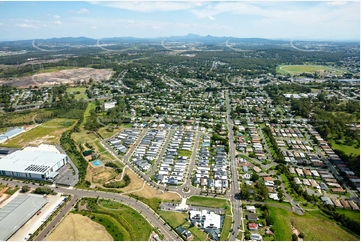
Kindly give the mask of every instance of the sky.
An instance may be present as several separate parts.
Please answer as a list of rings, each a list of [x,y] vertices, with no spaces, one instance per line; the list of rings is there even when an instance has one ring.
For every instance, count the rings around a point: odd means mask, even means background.
[[[109,37],[122,37],[129,36],[147,38],[157,37],[178,36],[191,34],[248,38],[327,40],[360,40],[360,1],[352,1],[247,1],[151,1],[147,0],[129,1],[120,0],[115,2],[103,1],[64,1],[60,2],[50,1],[27,1],[23,2],[13,1],[0,1],[0,40],[9,40],[42,39],[57,37],[76,37],[83,36],[97,39]]]

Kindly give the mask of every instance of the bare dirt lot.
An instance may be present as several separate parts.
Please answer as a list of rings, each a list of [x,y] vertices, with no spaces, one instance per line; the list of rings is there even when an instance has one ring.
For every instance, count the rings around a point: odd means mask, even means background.
[[[126,171],[131,180],[131,183],[126,187],[122,189],[123,192],[127,192],[140,196],[147,198],[159,198],[167,200],[178,200],[181,198],[178,194],[170,192],[163,192],[159,190],[153,188],[146,184],[145,184],[143,189],[144,180],[143,182],[134,172],[127,168]]]
[[[0,84],[7,84],[12,86],[23,87],[23,88],[36,85],[37,86],[46,86],[58,84],[65,84],[67,83],[72,84],[78,81],[87,81],[91,78],[96,81],[106,80],[110,78],[114,72],[113,70],[107,69],[80,68],[76,69],[61,70],[56,72],[41,73],[31,76],[15,78],[4,79],[0,79]]]
[[[85,216],[78,214],[69,214],[56,228],[46,239],[46,241],[113,241],[113,239],[103,226],[93,221],[89,218]]]

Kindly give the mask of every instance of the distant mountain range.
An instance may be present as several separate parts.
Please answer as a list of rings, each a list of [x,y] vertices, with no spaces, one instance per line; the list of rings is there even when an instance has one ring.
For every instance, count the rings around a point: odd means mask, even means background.
[[[273,45],[289,43],[291,40],[282,39],[274,40],[276,39],[254,38],[247,38],[225,37],[227,36],[220,37],[208,35],[202,36],[195,34],[190,34],[183,36],[172,36],[168,37],[148,38],[126,37],[112,37],[99,39],[95,39],[86,37],[66,37],[45,39],[27,40],[5,41],[0,41],[0,45],[3,46],[7,45],[10,46],[14,46],[33,44],[33,40],[36,45],[40,44],[69,45],[96,45],[97,43],[102,44],[106,43],[108,44],[131,43],[160,43],[164,40],[165,43],[170,42],[199,42],[205,44],[212,44],[225,43],[228,39],[230,43],[248,43],[252,44]],[[331,41],[321,41],[324,42],[333,42]],[[346,42],[351,42],[349,41],[343,41]]]
[[[35,42],[38,43],[45,43],[49,44],[54,43],[54,44],[87,45],[95,45],[99,40],[99,43],[121,43],[143,43],[160,42],[164,40],[167,42],[201,42],[205,44],[225,43],[229,38],[231,42],[266,43],[274,44],[288,42],[290,41],[285,40],[275,40],[260,38],[246,38],[224,37],[220,37],[208,35],[206,36],[202,36],[195,34],[190,34],[183,36],[172,36],[168,37],[148,38],[126,37],[112,37],[108,38],[96,39],[85,37],[67,37],[44,39],[36,39]],[[7,43],[14,42],[31,43],[35,40],[18,40],[14,41],[1,41],[2,43],[7,42]]]

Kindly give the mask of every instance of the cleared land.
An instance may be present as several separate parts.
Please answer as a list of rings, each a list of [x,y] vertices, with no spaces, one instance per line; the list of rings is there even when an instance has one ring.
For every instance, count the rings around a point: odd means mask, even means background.
[[[62,70],[54,72],[41,73],[30,76],[20,77],[18,78],[0,79],[0,84],[5,84],[13,86],[22,87],[27,87],[36,85],[39,86],[46,86],[58,84],[65,84],[67,83],[72,84],[79,81],[87,81],[91,78],[96,81],[107,80],[113,75],[114,71],[107,69],[80,68],[76,69],[72,69]]]
[[[338,225],[335,221],[331,220],[326,216],[317,210],[313,211],[309,211],[303,216],[295,214],[287,210],[281,208],[273,207],[269,207],[272,216],[274,221],[273,227],[275,228],[275,237],[276,241],[292,241],[292,233],[291,222],[294,226],[296,228],[305,235],[305,240],[308,241],[359,241],[359,237],[357,237],[344,229]]]
[[[312,74],[316,72],[320,74],[333,74],[340,75],[344,74],[344,71],[337,69],[325,66],[317,65],[281,65],[276,68],[276,72],[282,74],[298,75],[302,73],[308,73]]]
[[[34,128],[15,137],[4,143],[3,144],[4,146],[20,148],[30,145],[34,145],[36,146],[44,142],[48,143],[55,144],[60,142],[60,138],[63,132],[64,132],[76,124],[76,120],[68,119],[57,118],[46,122]]]
[[[69,214],[56,228],[46,239],[48,241],[84,241],[88,240],[93,241],[113,241],[112,237],[107,231],[104,226],[92,221],[91,219],[85,216],[78,214]]]
[[[181,199],[179,195],[175,193],[169,192],[163,192],[155,189],[146,184],[145,184],[143,189],[142,189],[144,182],[144,181],[139,178],[134,172],[127,168],[126,171],[131,180],[131,182],[127,187],[120,189],[124,192],[129,192],[137,196],[143,197],[148,199],[157,198],[163,199],[166,200],[177,200],[177,201]],[[139,191],[136,190],[141,190]]]
[[[227,205],[227,200],[223,199],[215,198],[210,198],[197,196],[193,196],[189,198],[186,203],[189,205],[201,206],[205,207],[220,208],[225,208]]]

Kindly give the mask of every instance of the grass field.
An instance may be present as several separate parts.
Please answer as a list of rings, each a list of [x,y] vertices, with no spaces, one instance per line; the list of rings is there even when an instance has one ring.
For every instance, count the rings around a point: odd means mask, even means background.
[[[224,220],[222,229],[221,234],[220,240],[222,241],[226,241],[228,237],[232,224],[232,217],[230,216],[225,216],[225,219]]]
[[[85,94],[86,88],[87,87],[71,87],[67,88],[67,93],[71,93],[71,92],[75,95],[75,99],[78,100],[82,98],[84,99],[88,99],[88,97],[86,93]],[[77,92],[81,92],[79,94],[75,93]]]
[[[274,220],[273,226],[275,230],[275,237],[276,241],[292,241],[292,236],[291,223],[293,223],[295,228],[304,233],[306,241],[311,241],[315,240],[320,241],[359,241],[359,238],[349,232],[346,231],[335,222],[329,219],[318,210],[309,211],[303,216],[295,214],[287,210],[281,208],[273,207],[268,207]]]
[[[16,124],[14,125],[21,123],[31,123],[33,122],[33,118],[40,119],[44,119],[50,116],[53,112],[51,111],[46,110],[42,109],[38,109],[36,110],[20,112],[6,113],[2,113],[0,114],[0,118],[3,122],[5,124]]]
[[[193,152],[189,151],[180,149],[178,151],[178,155],[181,156],[187,156],[189,159],[191,157],[192,153]]]
[[[83,121],[80,126],[84,125],[86,121],[86,117],[90,116],[90,112],[93,108],[94,110],[96,106],[95,103],[91,102],[89,103],[88,103],[87,107],[84,113],[84,117]]]
[[[34,128],[15,137],[2,144],[9,147],[15,147],[20,148],[24,146],[31,145],[38,145],[44,142],[53,144],[58,143],[63,132],[74,126],[77,120],[56,118],[46,122],[37,127]]]
[[[80,241],[93,240],[101,241],[99,240],[108,241],[112,241],[113,239],[111,235],[107,231],[104,226],[92,221],[91,219],[85,216],[78,214],[69,214],[55,229],[46,239],[48,241]]]
[[[190,216],[186,213],[174,212],[164,211],[160,211],[159,214],[166,222],[168,222],[171,227],[175,229],[180,226],[187,222],[186,219]]]
[[[342,145],[336,144],[335,141],[331,140],[330,145],[331,143],[332,149],[336,149],[341,150],[345,152],[345,154],[350,155],[352,152],[355,155],[359,155],[360,153],[360,148],[355,148],[354,146]]]
[[[313,74],[314,72],[323,73],[330,73],[338,75],[343,75],[344,71],[337,69],[319,65],[281,65],[276,68],[276,72],[282,74],[298,75],[302,73],[308,73]]]
[[[357,211],[342,209],[337,209],[337,211],[338,213],[343,214],[347,217],[353,220],[354,221],[360,222],[360,213],[361,212]]]
[[[82,201],[86,201],[87,207],[91,209],[91,211],[86,210],[82,210],[78,212],[89,217],[92,220],[104,226],[113,239],[119,241],[127,241],[131,240],[142,241],[147,241],[152,230],[151,225],[144,219],[142,215],[135,210],[123,204],[123,210],[105,208],[98,205],[95,198],[83,198]],[[110,200],[106,200],[100,199],[99,202],[103,204]],[[116,203],[113,200],[112,203]]]
[[[190,205],[201,206],[206,207],[221,208],[225,208],[227,205],[227,200],[218,198],[212,198],[196,196],[193,196],[187,199],[187,204]]]
[[[118,129],[114,129],[110,131],[109,131],[107,127],[102,127],[98,129],[98,133],[100,134],[103,139],[106,139],[111,137],[117,133],[121,128],[121,127]]]
[[[206,233],[197,228],[193,226],[194,227],[189,228],[189,231],[192,233],[194,237],[193,241],[206,241],[206,239],[208,236]]]

